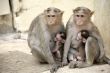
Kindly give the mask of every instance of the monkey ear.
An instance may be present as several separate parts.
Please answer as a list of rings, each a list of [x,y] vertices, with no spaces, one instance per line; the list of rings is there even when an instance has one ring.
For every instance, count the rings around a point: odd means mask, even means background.
[[[94,11],[91,11],[90,15],[91,17],[94,13]]]
[[[61,11],[59,14],[62,16],[64,12],[65,11]]]
[[[45,13],[48,11],[45,9],[44,12]]]
[[[75,13],[79,11],[80,9],[81,11],[81,7],[76,7],[78,8],[73,9],[73,13]]]
[[[73,13],[77,12],[75,11],[77,10],[73,9]]]
[[[63,15],[64,11],[61,11],[61,15]]]

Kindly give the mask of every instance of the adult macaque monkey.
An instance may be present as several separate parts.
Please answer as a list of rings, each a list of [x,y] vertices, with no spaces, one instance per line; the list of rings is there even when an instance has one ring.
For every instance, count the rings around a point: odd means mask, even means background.
[[[105,56],[104,47],[103,41],[100,34],[98,29],[97,28],[93,23],[91,20],[91,17],[94,12],[93,12],[87,8],[85,7],[77,7],[77,8],[73,10],[73,13],[68,22],[66,28],[67,37],[64,47],[64,51],[63,60],[62,64],[63,66],[67,64],[67,58],[68,52],[70,48],[73,48],[73,50],[77,48],[79,46],[77,46],[79,43],[78,39],[77,41],[76,39],[78,32],[82,30],[88,30],[90,34],[91,35],[93,36],[91,37],[89,37],[86,42],[85,46],[85,50],[86,60],[84,63],[77,62],[76,67],[86,67],[93,65],[93,64],[95,61],[99,62],[103,62],[103,61],[110,64],[110,60]],[[72,64],[75,65],[75,63],[71,63],[70,65],[71,67],[75,67],[76,66],[72,66]]]
[[[44,11],[44,12],[39,15],[33,20],[29,29],[28,40],[28,44],[31,49],[32,54],[40,61],[38,62],[46,62],[50,64],[57,64],[52,54],[52,50],[54,46],[55,42],[54,41],[55,34],[59,32],[64,32],[64,26],[62,22],[62,19],[63,11],[62,11],[59,9],[52,7],[50,7],[45,10]],[[57,70],[57,68],[59,66],[55,66]],[[53,69],[55,69],[54,67]]]

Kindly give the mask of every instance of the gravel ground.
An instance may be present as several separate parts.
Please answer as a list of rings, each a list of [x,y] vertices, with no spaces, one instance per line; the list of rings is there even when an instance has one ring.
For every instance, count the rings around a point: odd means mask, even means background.
[[[26,37],[27,39],[27,34],[24,33],[20,35],[20,38],[18,37],[19,35],[17,34],[6,34],[1,36],[0,39],[0,73],[51,73],[49,72],[50,66],[48,64],[44,64],[42,65],[38,63],[40,62],[36,62],[38,61],[31,55],[30,50],[27,44]],[[106,64],[102,65],[95,65],[87,68],[77,69],[79,68],[73,69],[69,69],[68,66],[66,66],[62,68],[61,68],[56,72],[59,73],[110,73],[110,66]]]

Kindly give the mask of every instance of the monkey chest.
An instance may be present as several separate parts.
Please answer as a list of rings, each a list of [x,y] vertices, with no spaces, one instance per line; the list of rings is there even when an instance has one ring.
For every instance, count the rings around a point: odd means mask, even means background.
[[[71,46],[70,44],[71,48],[77,48],[81,45],[81,41],[79,41],[74,37],[72,37],[71,42]]]

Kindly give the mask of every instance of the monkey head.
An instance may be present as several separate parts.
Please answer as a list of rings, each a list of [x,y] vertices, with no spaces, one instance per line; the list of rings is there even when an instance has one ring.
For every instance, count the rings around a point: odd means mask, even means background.
[[[89,9],[85,7],[77,7],[77,8],[73,10],[74,15],[73,13],[74,19],[74,21],[76,25],[82,25],[87,24],[87,21],[88,23],[91,19],[91,17],[94,12]]]
[[[90,36],[89,31],[87,30],[81,30],[80,33],[81,31],[81,36],[86,39]]]
[[[62,23],[62,19],[63,11],[60,10],[60,9],[52,7],[47,8],[45,11],[44,9],[44,14],[48,25],[56,25],[60,23]]]
[[[55,36],[55,41],[62,41],[66,39],[66,36],[65,32],[58,32]]]
[[[77,40],[83,40],[81,41],[85,43],[87,39],[90,35],[88,30],[81,30],[78,34],[77,36]]]

